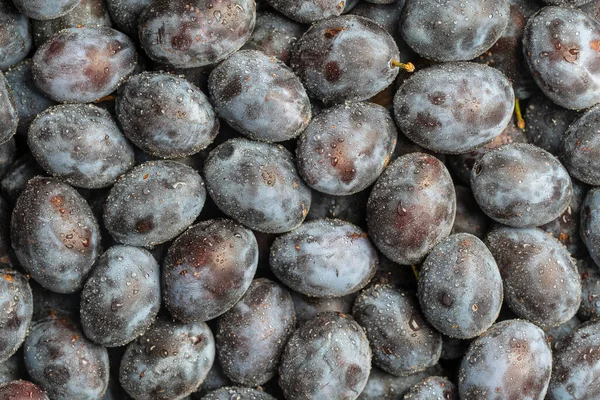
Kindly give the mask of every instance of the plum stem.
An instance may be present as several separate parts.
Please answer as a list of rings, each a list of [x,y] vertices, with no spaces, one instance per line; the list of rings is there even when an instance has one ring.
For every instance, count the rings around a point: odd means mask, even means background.
[[[416,265],[411,265],[412,270],[417,280],[419,280],[419,273]]]
[[[392,68],[401,68],[410,73],[415,71],[415,66],[411,62],[405,63],[403,63],[394,59],[392,59],[391,64]]]
[[[520,105],[520,101],[517,97],[515,100],[515,106],[514,108],[517,121],[517,125],[519,129],[523,130],[525,127],[525,121],[523,118]]]

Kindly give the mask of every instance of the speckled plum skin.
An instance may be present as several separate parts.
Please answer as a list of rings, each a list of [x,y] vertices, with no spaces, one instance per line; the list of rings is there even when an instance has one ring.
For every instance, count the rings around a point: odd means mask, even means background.
[[[133,247],[116,245],[108,249],[96,262],[93,269],[84,286],[81,296],[81,319],[83,330],[88,338],[96,343],[106,347],[123,346],[145,332],[155,319],[160,307],[160,276],[159,265],[151,254],[146,250]]]
[[[26,338],[31,323],[33,311],[33,299],[31,289],[24,275],[16,271],[10,269],[0,268],[0,310],[3,310],[0,314],[0,363],[4,362],[16,352]]]
[[[301,23],[309,24],[328,18],[340,16],[349,0],[308,0],[300,2],[292,0],[267,0],[269,5],[289,18]]]
[[[144,400],[148,399],[159,400],[181,399],[196,390],[208,373],[215,357],[215,345],[212,333],[207,325],[202,322],[185,324],[159,319],[150,328],[146,333],[128,345],[120,364],[119,381],[128,394],[136,400]]]
[[[574,317],[566,322],[556,327],[547,329],[544,330],[547,340],[550,344],[553,351],[554,352],[558,343],[563,339],[569,335],[583,323],[576,317]]]
[[[114,239],[121,243],[134,246],[152,247],[173,239],[191,225],[201,212],[206,196],[203,180],[195,170],[179,162],[163,160],[164,161],[150,161],[137,166],[126,174],[122,175],[112,188],[104,206],[104,224]]]
[[[206,160],[204,174],[209,194],[221,211],[253,230],[266,233],[283,233],[298,227],[306,217],[311,203],[311,192],[298,175],[292,154],[281,146],[242,139],[231,139],[212,150]]]
[[[32,20],[32,34],[35,47],[39,47],[57,33],[63,29],[87,26],[104,26],[111,27],[112,25],[104,0],[81,0],[77,6],[66,14],[60,17],[49,20]]]
[[[473,59],[486,51],[500,38],[506,27],[510,18],[509,0],[468,0],[457,2],[449,0],[440,1],[430,0],[411,0],[406,3],[401,15],[400,26],[403,38],[410,47],[421,56],[436,61],[464,61]]]
[[[256,389],[238,386],[227,386],[211,392],[207,394],[199,400],[269,400],[273,400],[277,399],[269,394],[263,392]]]
[[[451,178],[445,166],[436,157],[422,153],[410,153],[400,157],[388,166],[373,187],[367,205],[367,221],[370,237],[380,251],[391,260],[399,264],[408,265],[420,262],[438,242],[450,234],[454,222],[456,207],[456,197]]]
[[[347,105],[338,105],[327,109],[317,115],[300,136],[296,150],[298,169],[305,182],[314,189],[328,194],[341,196],[354,194],[367,188],[377,179],[389,162],[397,142],[397,129],[389,112],[383,107],[376,104],[360,102]]]
[[[600,105],[587,111],[571,124],[562,139],[560,149],[561,159],[565,167],[572,176],[585,183],[596,186],[600,186],[600,167],[597,160],[600,159],[600,135],[598,135],[598,127],[600,123]]]
[[[223,60],[235,52],[248,40],[255,26],[256,10],[256,4],[254,0],[224,0],[216,2],[209,0],[153,0],[150,4],[142,13],[139,19],[139,35],[141,44],[149,57],[155,61],[168,64],[178,68],[191,68],[215,64]]]
[[[20,12],[30,18],[38,20],[45,20],[57,18],[66,14],[77,6],[82,0],[55,0],[51,1],[41,0],[13,0],[13,2]]]
[[[352,15],[346,15],[325,20],[315,24],[299,39],[292,53],[291,66],[306,88],[309,95],[326,103],[342,103],[346,101],[359,101],[369,99],[391,84],[398,74],[398,69],[391,64],[393,60],[399,61],[400,54],[392,36],[379,25],[369,19]]]
[[[332,312],[322,312],[296,330],[286,345],[279,368],[279,383],[287,399],[292,400],[326,399],[339,400],[353,400],[357,398],[366,385],[371,367],[371,352],[367,338],[363,329],[352,317],[344,314]]]
[[[15,203],[22,192],[27,182],[32,178],[36,176],[44,176],[45,172],[37,163],[30,154],[25,154],[13,162],[0,181],[3,196],[11,203]]]
[[[260,278],[253,281],[243,298],[217,320],[216,344],[220,363],[225,373],[232,381],[253,387],[263,385],[276,374],[283,348],[295,329],[295,318],[294,303],[289,293],[283,286],[264,278]]]
[[[278,13],[267,11],[257,12],[255,29],[249,39],[244,45],[242,49],[251,50],[257,50],[261,51],[267,55],[275,57],[284,63],[288,64],[293,46],[306,30],[305,26],[290,19]]]
[[[34,324],[24,344],[24,354],[26,368],[33,381],[46,391],[49,397],[54,400],[70,400],[74,399],[89,400],[95,400],[102,397],[107,388],[109,376],[109,361],[106,349],[93,343],[86,338],[77,323],[69,317],[62,315],[58,315],[53,317],[49,317]]]
[[[568,109],[580,110],[588,108],[600,102],[600,26],[590,17],[578,9],[549,6],[543,8],[533,16],[529,20],[525,30],[523,42],[525,58],[536,82],[544,94],[557,104]]]
[[[422,371],[411,375],[398,377],[387,373],[376,367],[372,367],[366,387],[359,396],[357,400],[396,400],[400,399],[415,385],[424,379],[428,377],[442,372],[439,364]]]
[[[80,194],[68,185],[52,178],[37,177],[28,181],[13,210],[11,225],[11,234],[12,246],[21,265],[43,287],[59,293],[73,293],[81,288],[88,273],[99,254],[100,248],[100,231],[96,220],[89,206]]]
[[[311,105],[307,94],[298,77],[282,62],[257,50],[243,50],[236,53],[220,64],[211,72],[208,83],[211,99],[219,116],[224,119],[235,129],[252,139],[269,142],[276,142],[288,140],[297,136],[304,130],[311,120]]]
[[[42,388],[30,382],[22,380],[17,380],[9,382],[0,385],[0,400],[18,400],[22,399],[33,400],[50,400]]]
[[[333,311],[347,314],[351,313],[353,303],[355,299],[354,294],[341,297],[326,298],[310,297],[292,290],[290,292],[294,305],[297,325],[300,326],[320,313],[327,311]]]
[[[553,370],[547,399],[552,400],[591,400],[600,397],[600,322],[592,322],[581,326],[564,339],[557,343],[553,360]]]
[[[507,320],[495,324],[481,336],[472,342],[467,353],[461,363],[458,382],[460,399],[514,399],[542,400],[545,396],[550,378],[552,366],[552,354],[543,331],[536,326],[528,322],[520,320]]]
[[[0,144],[7,142],[15,135],[18,125],[19,118],[17,105],[12,90],[3,73],[0,71]]]
[[[597,21],[600,21],[600,4],[599,0],[592,0],[588,1],[586,0],[582,0],[587,2],[584,5],[578,6],[579,9],[590,16],[592,18]]]
[[[289,287],[308,296],[321,297],[339,297],[353,293],[362,288],[368,283],[375,273],[378,265],[378,255],[376,250],[369,240],[366,233],[356,226],[341,220],[322,219],[306,222],[293,231],[277,238],[271,247],[269,263],[272,271],[281,281]]]
[[[532,228],[524,229],[498,226],[489,233],[486,239],[486,243],[498,265],[503,280],[505,301],[518,316],[526,319],[543,328],[558,326],[573,317],[579,308],[581,297],[581,284],[576,267],[566,248],[558,241],[540,229]]]
[[[84,27],[82,28],[70,28],[63,30],[39,47],[33,58],[32,72],[36,86],[48,97],[59,102],[90,102],[95,101],[113,92],[134,69],[137,63],[137,57],[134,44],[129,38],[120,32],[108,27]]]
[[[476,162],[471,173],[471,186],[477,202],[483,211],[491,218],[503,224],[516,227],[533,227],[545,224],[559,217],[567,209],[572,197],[572,184],[568,172],[556,158],[544,150],[532,145],[521,143],[513,143],[488,151]]]
[[[126,172],[134,165],[134,152],[109,112],[90,104],[64,104],[49,108],[35,118],[29,127],[28,142],[31,153],[39,164],[50,174],[74,186],[91,189],[111,186],[121,174]]]
[[[177,158],[194,154],[207,147],[215,138],[219,129],[219,121],[207,97],[194,85],[180,77],[164,73],[143,73],[134,76],[121,87],[117,98],[116,109],[117,116],[125,134],[135,145],[151,155],[167,158]]]
[[[441,353],[442,343],[441,335],[426,322],[420,311],[417,299],[407,292],[399,290],[390,285],[381,285],[377,284],[366,289],[356,298],[353,308],[352,314],[358,323],[365,329],[373,354],[373,363],[380,368],[389,373],[399,376],[406,376],[422,371],[438,362]]]
[[[418,293],[422,311],[427,320],[439,331],[451,337],[465,339],[476,337],[493,325],[499,315],[503,299],[503,288],[501,276],[493,256],[481,240],[470,234],[461,233],[449,236],[437,245],[427,257],[419,273],[419,288]]]
[[[458,400],[458,389],[453,383],[446,378],[437,376],[432,377],[428,377],[416,385],[404,396],[403,400]]]
[[[131,37],[138,37],[138,20],[144,9],[152,3],[152,0],[106,0],[106,4],[112,21],[119,30]]]
[[[567,7],[572,7],[570,6],[578,7],[589,3],[593,0],[543,0],[544,3],[552,5],[562,6]]]
[[[177,319],[185,322],[210,320],[224,313],[240,300],[250,285],[258,265],[258,245],[252,232],[244,227],[228,219],[216,219],[201,222],[191,227],[173,242],[168,251],[162,270],[163,294],[165,305],[172,315]]]
[[[470,151],[489,142],[504,131],[511,119],[514,106],[514,93],[511,85],[507,78],[494,68],[475,63],[447,63],[432,66],[416,72],[400,87],[394,98],[394,114],[400,130],[411,140],[428,149],[438,152],[455,154]]]
[[[577,261],[577,267],[579,272],[582,288],[581,304],[578,310],[577,315],[584,320],[598,320],[600,316],[600,268],[590,259],[587,258]]]
[[[526,122],[525,134],[530,143],[535,145],[555,155],[558,155],[561,141],[570,124],[576,119],[578,115],[576,111],[566,109],[556,104],[546,96],[541,93],[529,99],[524,118]]]
[[[586,245],[590,255],[594,260],[596,264],[600,265],[600,188],[594,188],[588,192],[585,198],[581,209],[580,232],[582,239]]]
[[[57,103],[43,95],[35,85],[33,79],[32,71],[31,71],[33,63],[32,59],[25,59],[14,65],[5,73],[5,77],[12,90],[16,105],[19,119],[18,121],[17,134],[26,136],[30,125],[36,116],[48,108]]]
[[[29,19],[22,14],[16,9],[11,1],[3,0],[0,4],[0,70],[5,70],[25,58],[31,49],[32,45],[32,41],[31,28]]]

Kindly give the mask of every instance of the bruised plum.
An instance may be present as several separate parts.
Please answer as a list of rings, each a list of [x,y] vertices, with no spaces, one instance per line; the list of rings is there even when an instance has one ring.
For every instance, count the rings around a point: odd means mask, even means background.
[[[499,226],[492,230],[486,238],[486,243],[498,264],[504,285],[505,301],[516,314],[544,328],[558,326],[573,317],[579,308],[581,300],[581,285],[576,267],[566,248],[558,241],[540,229],[532,228],[524,229]]]
[[[327,109],[316,116],[299,138],[296,153],[299,172],[307,184],[314,189],[328,194],[340,196],[354,194],[369,187],[381,174],[392,156],[397,140],[397,132],[393,119],[384,107],[370,103],[355,103],[348,105],[338,105]]]
[[[477,202],[483,211],[491,218],[500,223],[516,227],[533,227],[545,224],[559,217],[568,207],[572,197],[572,183],[567,171],[557,159],[549,153],[535,146],[521,143],[512,143],[487,152],[475,164],[471,174],[471,186]]]
[[[31,289],[25,276],[15,270],[0,268],[0,310],[3,310],[0,314],[0,363],[4,362],[16,352],[27,336],[33,313],[33,299]]]
[[[514,104],[514,94],[510,83],[506,77],[494,68],[475,63],[445,63],[432,66],[416,72],[400,87],[394,98],[394,114],[399,127],[408,138],[427,149],[443,153],[463,153],[472,150],[489,142],[502,133],[511,120]]]
[[[109,363],[107,351],[104,347],[94,344],[85,337],[79,325],[70,317],[63,315],[49,316],[33,325],[24,345],[24,354],[26,368],[33,381],[46,391],[49,397],[54,400],[70,400],[74,399],[89,400],[96,400],[104,394],[108,385],[109,375]]]
[[[241,133],[253,139],[271,142],[285,141],[296,137],[306,128],[311,118],[311,105],[305,90],[297,76],[280,61],[257,50],[243,50],[236,53],[220,64],[211,72],[208,83],[211,99],[219,116],[227,121],[230,125]]]
[[[549,6],[543,8],[530,18],[525,29],[523,43],[526,60],[536,82],[544,94],[557,104],[567,109],[580,110],[588,108],[600,102],[600,26],[589,16],[575,8]]]
[[[148,399],[159,400],[181,399],[195,391],[207,375],[214,360],[215,352],[214,338],[208,326],[202,322],[183,324],[162,319],[158,319],[144,335],[128,345],[120,363],[119,381],[128,394],[136,400],[144,400]]]
[[[59,102],[79,102],[83,103],[95,101],[113,92],[134,69],[137,63],[137,58],[134,43],[126,36],[120,32],[108,27],[84,27],[80,28],[70,28],[62,30],[41,46],[34,55],[32,71],[35,84],[48,97]]]
[[[366,18],[352,15],[347,15],[321,21],[310,27],[297,43],[292,53],[291,66],[304,84],[309,95],[326,103],[342,103],[346,101],[359,101],[368,99],[383,90],[393,82],[400,70],[395,65],[400,59],[398,48],[390,34],[378,24]]]
[[[216,344],[220,363],[226,375],[234,381],[249,386],[259,386],[264,384],[276,374],[282,352],[284,347],[295,328],[295,319],[294,304],[289,293],[283,286],[264,278],[260,278],[253,281],[242,299],[218,319],[217,323]]]
[[[111,190],[104,207],[104,224],[114,239],[121,243],[134,246],[152,247],[173,239],[191,225],[201,212],[206,196],[203,180],[195,170],[179,162],[162,160],[164,161],[150,161],[140,165],[120,177]]]
[[[21,265],[43,287],[61,293],[73,293],[81,288],[87,275],[100,252],[100,231],[96,220],[89,206],[82,196],[70,186],[53,178],[36,177],[29,181],[14,208],[11,223],[11,234],[12,246]]]
[[[209,0],[153,0],[142,13],[139,19],[139,35],[141,44],[149,57],[155,61],[172,65],[177,68],[191,68],[214,64],[218,63],[238,50],[249,38],[254,28],[256,15],[256,5],[254,0],[224,0],[216,2]]]
[[[117,245],[108,249],[96,262],[93,270],[84,286],[81,297],[81,320],[84,332],[89,339],[105,347],[111,347],[120,346],[128,343],[143,333],[152,323],[160,308],[160,275],[158,263],[148,251],[139,248]]]
[[[8,382],[4,384],[0,385],[0,400],[49,400],[48,397],[42,388],[30,382],[21,380],[15,380],[17,381]]]
[[[279,368],[279,383],[287,400],[330,399],[355,400],[366,385],[371,367],[371,352],[367,338],[363,329],[348,315],[332,312],[322,312],[296,330],[286,345]]]
[[[403,376],[410,375],[424,370],[436,364],[440,357],[442,345],[441,335],[427,323],[420,312],[417,299],[409,293],[396,289],[390,285],[375,285],[363,290],[354,303],[352,315],[365,330],[373,353],[373,363],[385,371],[394,375]]]
[[[167,252],[162,270],[163,294],[165,305],[175,318],[182,321],[207,321],[224,313],[240,300],[250,285],[257,268],[258,258],[258,245],[252,232],[244,227],[228,219],[215,219],[201,222],[191,227],[175,240]]]
[[[600,165],[597,163],[600,158],[600,136],[598,132],[600,124],[600,105],[587,111],[570,125],[562,139],[560,149],[561,155],[561,159],[565,167],[573,177],[585,183],[596,186],[600,185]]]
[[[444,165],[436,157],[422,153],[410,153],[399,158],[389,165],[375,184],[367,204],[367,220],[370,237],[381,252],[392,261],[401,264],[413,264],[421,261],[438,242],[450,234],[454,222],[456,206],[456,196],[450,175]]]
[[[108,112],[92,104],[64,104],[49,108],[39,115],[30,125],[28,137],[29,148],[39,164],[50,174],[74,186],[91,189],[111,186],[121,174],[126,172],[134,165],[134,151],[117,126],[116,122]]]
[[[378,264],[378,254],[365,233],[360,228],[344,221],[324,219],[306,222],[296,229],[277,238],[271,247],[270,258],[270,267],[273,272],[284,284],[305,295],[317,297],[339,297],[353,293],[365,286],[374,275]]]
[[[460,399],[520,399],[543,400],[547,390],[552,368],[552,354],[543,331],[536,326],[528,322],[520,320],[507,320],[495,324],[481,336],[473,341],[461,363],[458,382]]]
[[[298,175],[292,154],[281,146],[236,138],[223,143],[210,152],[204,166],[204,173],[209,194],[221,211],[250,228],[265,233],[283,233],[298,227],[306,217],[311,203],[311,192]]]

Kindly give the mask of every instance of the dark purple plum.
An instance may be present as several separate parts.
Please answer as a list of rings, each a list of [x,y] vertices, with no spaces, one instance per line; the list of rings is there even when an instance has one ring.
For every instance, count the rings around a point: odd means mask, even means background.
[[[163,160],[165,161],[149,161],[136,167],[120,177],[111,190],[104,207],[104,223],[113,238],[120,243],[133,246],[153,247],[173,239],[191,225],[201,212],[206,196],[203,180],[195,170],[179,162]]]
[[[98,223],[85,199],[72,187],[53,178],[36,177],[28,181],[14,208],[11,223],[11,234],[12,246],[21,265],[43,287],[59,293],[71,293],[80,290],[87,275],[100,252],[100,232]]]
[[[289,293],[283,286],[264,278],[260,278],[253,281],[243,298],[217,320],[216,343],[218,357],[224,372],[232,381],[253,387],[262,385],[275,376],[283,348],[295,329],[296,324],[294,303]]]
[[[30,382],[22,380],[16,380],[11,382],[0,384],[0,400],[50,400],[43,389],[36,385]]]
[[[106,4],[112,21],[119,30],[131,37],[138,37],[138,21],[140,16],[146,7],[151,4],[152,0],[106,0]]]
[[[33,381],[46,391],[49,397],[54,400],[95,400],[100,398],[107,389],[109,377],[109,361],[106,349],[93,343],[86,338],[77,323],[69,317],[62,315],[49,317],[34,324],[25,342],[24,349],[25,362],[27,370]]]
[[[524,33],[523,44],[526,61],[536,82],[544,94],[559,106],[569,109],[580,110],[588,108],[600,102],[600,26],[590,17],[578,9],[552,6],[543,8],[529,19]]]
[[[213,364],[208,374],[200,386],[198,390],[194,393],[193,398],[199,400],[209,393],[232,384],[230,380],[224,373],[221,367],[219,362],[218,357],[215,357]]]
[[[456,386],[446,378],[437,376],[433,376],[425,379],[414,386],[412,388],[409,392],[405,394],[403,400],[458,400],[458,391]]]
[[[82,0],[54,0],[50,1],[44,0],[12,0],[16,7],[25,15],[30,18],[38,20],[45,20],[57,18],[66,14],[77,6]]]
[[[327,311],[333,311],[345,314],[350,314],[352,310],[352,305],[356,296],[353,294],[341,297],[324,298],[312,297],[306,296],[293,290],[289,290],[294,304],[297,325],[300,326],[320,313]]]
[[[417,299],[407,292],[399,290],[389,285],[374,285],[361,292],[354,304],[352,314],[358,323],[364,328],[372,350],[374,365],[393,375],[402,376],[412,375],[436,364],[440,357],[442,345],[442,339],[440,334],[426,322],[420,311]]]
[[[442,352],[440,358],[441,360],[452,361],[459,360],[463,358],[470,344],[471,340],[466,339],[462,339],[452,338],[448,336],[442,335]]]
[[[278,142],[295,138],[304,130],[311,120],[311,105],[307,94],[298,77],[284,64],[273,56],[269,56],[257,50],[243,50],[236,53],[221,63],[211,72],[208,83],[211,99],[219,116],[236,130],[252,139],[269,142]]]
[[[296,229],[276,239],[271,248],[269,264],[272,271],[287,286],[305,295],[315,297],[341,297],[358,291],[368,283],[375,273],[378,263],[378,255],[376,249],[369,240],[367,234],[355,225],[339,220],[322,219],[306,222]]]
[[[400,21],[400,27],[404,40],[414,51],[425,58],[437,61],[463,61],[470,60],[484,53],[501,37],[510,19],[509,0],[465,0],[458,2],[453,1],[419,0],[411,0],[406,2]],[[478,85],[484,82],[475,79]]]
[[[81,296],[81,319],[83,330],[87,337],[96,343],[106,347],[112,347],[125,345],[145,332],[153,322],[159,310],[161,301],[160,284],[160,272],[158,263],[148,251],[138,248],[118,245],[110,248],[97,260],[92,271],[85,284]]]
[[[395,148],[397,139],[397,130],[389,111],[377,104],[362,102],[345,105],[338,105],[327,109],[316,116],[299,138],[296,151],[298,170],[305,182],[315,190],[337,196],[354,194],[365,189],[375,182],[389,162]]]
[[[9,83],[2,72],[0,72],[0,144],[6,143],[8,141],[15,135],[18,125],[19,117],[17,104],[13,95],[13,91],[10,86]]]
[[[581,325],[582,323],[577,317],[573,317],[564,323],[556,327],[550,328],[544,330],[548,341],[553,351],[555,351],[558,343]]]
[[[456,206],[456,196],[451,178],[445,166],[436,157],[422,153],[410,153],[397,159],[387,167],[373,187],[367,205],[367,220],[370,237],[381,252],[391,260],[399,264],[408,265],[420,262],[438,242],[450,234],[454,222]]]
[[[202,322],[184,324],[158,319],[144,335],[128,345],[120,364],[119,379],[122,386],[134,400],[144,400],[148,399],[159,400],[181,399],[195,391],[207,375],[214,360],[215,354],[214,338],[208,326]]]
[[[22,351],[18,351],[6,360],[0,363],[0,385],[9,382],[25,378],[26,377],[26,373]]]
[[[400,265],[390,260],[380,253],[380,261],[374,278],[370,281],[369,285],[380,284],[390,284],[396,288],[416,293],[417,289],[417,277],[412,267],[404,265]]]
[[[440,332],[454,338],[467,339],[476,337],[493,325],[499,315],[503,299],[503,285],[499,270],[493,256],[481,240],[471,234],[459,233],[450,236],[442,241],[430,252],[419,271],[418,294],[423,314],[430,324]]]
[[[600,188],[595,188],[588,191],[581,208],[580,233],[582,239],[586,245],[590,255],[594,260],[596,264],[600,265]]]
[[[340,16],[344,11],[346,4],[351,0],[307,0],[302,2],[298,2],[293,0],[267,0],[267,3],[275,9],[291,19],[298,22],[308,24],[333,17]]]
[[[483,239],[490,223],[489,218],[481,210],[477,204],[475,199],[470,189],[464,186],[455,185],[456,201],[456,214],[452,231],[452,233],[468,233],[477,237]]]
[[[352,15],[346,15],[325,20],[315,24],[299,39],[292,53],[291,66],[304,84],[310,96],[326,103],[342,103],[346,101],[359,101],[369,99],[390,85],[396,77],[399,69],[396,65],[400,59],[398,48],[392,36],[378,24],[366,18]]]
[[[283,233],[298,227],[306,217],[311,203],[311,192],[298,175],[292,154],[281,146],[242,139],[231,139],[212,150],[205,162],[204,173],[209,195],[222,212],[254,230],[266,233]]]
[[[586,1],[588,0],[584,0],[581,2],[585,1],[585,4],[578,6],[579,9],[590,16],[592,18],[598,22],[600,22],[600,0],[594,0]]]
[[[3,310],[0,314],[0,363],[4,362],[10,358],[18,349],[24,341],[28,333],[32,318],[33,312],[33,299],[31,289],[25,276],[19,272],[10,269],[0,268],[0,310]]]
[[[74,186],[91,189],[107,187],[113,184],[119,176],[128,171],[134,165],[134,152],[109,112],[90,104],[63,104],[49,108],[36,117],[30,125],[28,136],[29,149],[38,163],[51,175]]]
[[[178,68],[191,68],[215,64],[225,59],[239,49],[248,40],[255,26],[256,10],[255,0],[223,0],[216,2],[209,0],[153,0],[139,17],[139,36],[141,44],[149,57],[155,61],[169,64]]]
[[[559,217],[567,208],[571,201],[573,190],[571,180],[566,170],[554,156],[544,150],[532,145],[521,143],[511,143],[487,152],[476,162],[471,173],[471,187],[476,200],[483,211],[491,218],[500,223],[516,227],[533,227],[545,224]]]
[[[367,382],[371,365],[371,352],[367,338],[362,327],[348,315],[334,312],[322,312],[296,330],[286,345],[279,368],[279,383],[287,400],[330,399],[355,400],[364,388]]]
[[[569,126],[577,117],[577,112],[572,110],[566,109],[557,105],[542,93],[529,99],[525,112],[524,118],[526,122],[526,128],[524,132],[529,142],[555,155],[559,155],[559,148],[563,137]]]
[[[439,364],[422,371],[411,375],[398,377],[387,373],[376,367],[372,367],[366,387],[361,393],[357,399],[360,400],[398,400],[414,386],[427,377],[442,373]]]
[[[316,191],[312,191],[311,207],[306,218],[307,221],[311,220],[327,218],[334,219],[340,219],[351,223],[360,227],[365,227],[366,208],[369,192],[366,190],[355,194],[347,196],[335,196]]]
[[[600,268],[591,259],[584,259],[577,262],[577,266],[579,271],[582,287],[582,298],[580,307],[577,313],[579,317],[585,320],[596,320],[600,319]]]
[[[246,387],[236,386],[227,386],[211,392],[200,398],[200,400],[275,400],[275,398],[267,393],[260,391],[261,390]]]
[[[117,98],[116,109],[117,116],[125,134],[134,144],[144,151],[155,156],[167,158],[177,158],[194,154],[207,147],[215,138],[219,130],[219,122],[207,97],[191,83],[174,75],[163,73],[144,73],[133,76],[121,87]]]
[[[165,306],[176,319],[187,322],[210,320],[224,313],[240,300],[250,285],[257,268],[258,258],[258,247],[255,237],[251,231],[229,219],[215,219],[201,222],[191,227],[175,240],[168,250],[162,270],[163,295]]]
[[[44,176],[45,172],[37,163],[30,154],[25,154],[13,162],[10,167],[3,176],[0,181],[0,186],[4,197],[11,203],[15,203],[25,187],[26,183],[32,178],[36,176]]]
[[[515,314],[532,322],[543,328],[558,326],[573,317],[579,308],[581,300],[581,284],[576,267],[566,248],[562,244],[542,230],[534,228],[524,229],[498,226],[489,233],[486,239],[486,244],[496,260],[503,280],[505,301]]]
[[[137,59],[134,43],[126,36],[120,32],[108,27],[85,27],[81,28],[70,28],[62,30],[38,48],[33,58],[32,74],[36,85],[47,97],[59,102],[91,102],[102,98],[113,92],[136,67]]]
[[[496,69],[476,63],[446,63],[432,66],[417,72],[404,82],[394,97],[394,114],[400,130],[411,140],[426,148],[437,152],[455,154],[470,151],[489,142],[502,133],[511,120],[514,106],[514,94],[510,83],[506,77]]]
[[[29,19],[18,11],[10,0],[2,0],[0,3],[0,70],[5,70],[25,58],[31,50],[32,44],[31,26]]]
[[[26,136],[30,125],[34,118],[39,114],[56,103],[42,94],[36,86],[33,80],[32,69],[33,62],[32,59],[24,59],[24,60],[12,66],[5,74],[6,79],[11,87],[17,108],[19,118],[17,130],[17,134]]]
[[[571,399],[592,400],[600,397],[600,321],[582,325],[561,341],[557,343],[553,359],[553,369],[547,399],[552,400],[564,400]]]
[[[596,186],[600,186],[600,165],[597,163],[600,158],[600,136],[598,132],[600,124],[600,105],[587,111],[583,114],[570,125],[562,139],[560,146],[560,154],[561,160],[571,176],[585,183]]]
[[[32,291],[33,299],[33,314],[32,321],[36,322],[44,319],[49,316],[64,315],[72,317],[79,321],[80,299],[80,292],[65,294],[54,292],[44,288],[34,280],[30,280],[29,283]]]
[[[552,368],[552,354],[543,331],[536,326],[528,322],[520,320],[508,320],[497,323],[477,339],[473,341],[461,363],[458,382],[460,399],[520,399],[543,400],[547,390]]]
[[[15,141],[13,137],[6,142],[0,145],[0,178],[6,174],[10,169],[14,163],[16,159],[17,155],[17,151]]]
[[[0,268],[13,268],[18,266],[17,259],[11,246],[10,231],[10,223],[12,211],[12,208],[8,201],[4,199],[4,197],[0,196]]]
[[[241,49],[250,50],[257,50],[261,51],[267,55],[275,57],[284,63],[288,65],[293,46],[306,30],[305,26],[286,17],[278,13],[267,11],[257,12],[256,21],[256,26],[251,36]]]
[[[574,6],[577,7],[584,5],[594,0],[543,0],[543,2],[550,5],[554,5],[568,7]]]
[[[70,28],[80,28],[86,26],[94,27],[95,26],[105,26],[110,27],[112,24],[104,0],[80,0],[79,4],[65,15],[54,19],[46,20],[32,20],[32,35],[35,46],[39,47],[57,33],[63,29]]]

